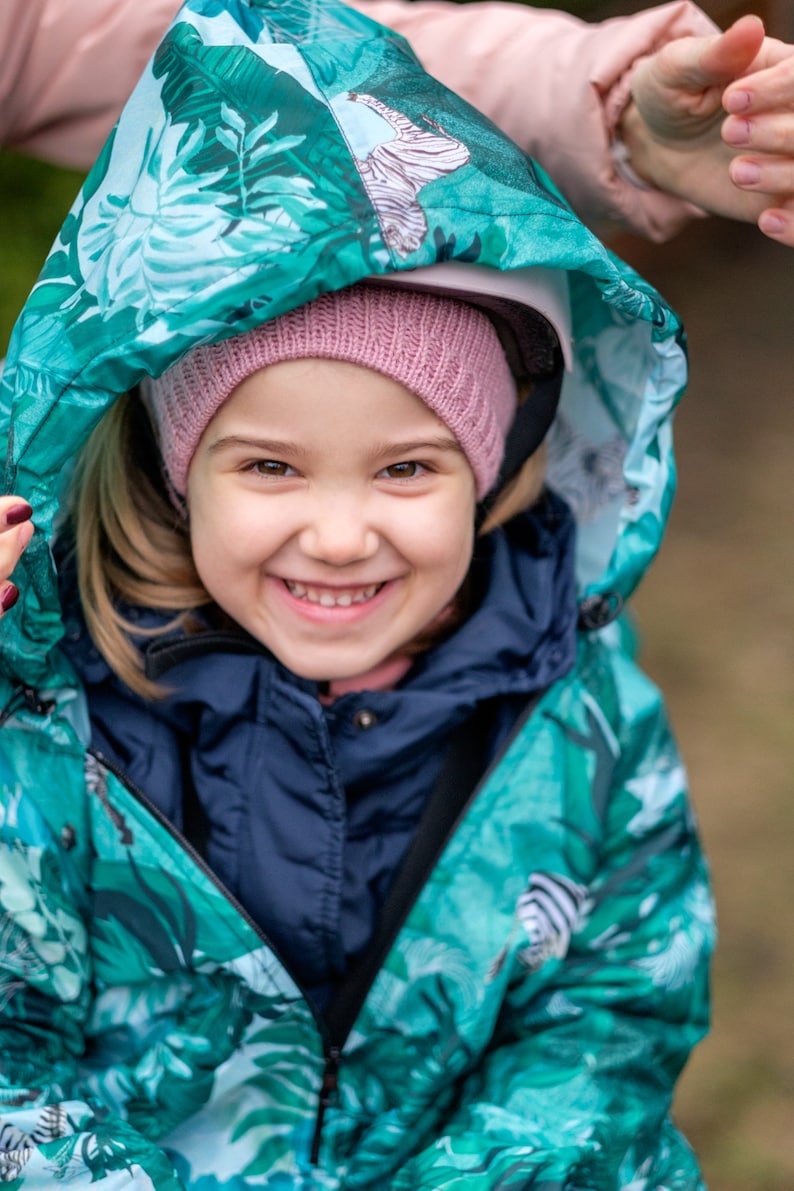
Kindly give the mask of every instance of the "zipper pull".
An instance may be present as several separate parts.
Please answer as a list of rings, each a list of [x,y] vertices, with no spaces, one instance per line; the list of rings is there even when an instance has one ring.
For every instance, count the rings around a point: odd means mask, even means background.
[[[22,694],[27,709],[32,713],[38,716],[48,716],[55,706],[55,700],[44,700],[36,690],[30,687],[23,687]]]
[[[319,1162],[319,1153],[321,1141],[321,1136],[326,1109],[335,1099],[338,1087],[338,1080],[341,1055],[340,1047],[331,1046],[326,1054],[325,1065],[322,1082],[310,1160],[311,1165],[317,1166]]]
[[[23,706],[35,715],[42,716],[48,715],[55,706],[55,700],[43,700],[35,689],[25,686],[21,686],[15,689],[9,701],[0,712],[0,727]]]

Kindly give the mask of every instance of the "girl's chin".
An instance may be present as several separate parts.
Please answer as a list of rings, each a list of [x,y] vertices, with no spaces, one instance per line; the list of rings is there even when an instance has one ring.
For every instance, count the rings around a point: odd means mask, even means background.
[[[389,689],[397,684],[410,668],[413,660],[408,654],[394,651],[385,657],[365,658],[342,658],[331,660],[321,668],[317,666],[317,660],[298,657],[286,651],[281,656],[275,655],[282,664],[299,678],[332,687],[335,695],[365,689],[374,690]]]
[[[350,692],[365,690],[389,690],[396,686],[409,670],[412,663],[412,657],[400,652],[391,654],[363,672],[358,671],[349,675],[338,675],[315,680],[329,685],[331,694],[337,696]]]

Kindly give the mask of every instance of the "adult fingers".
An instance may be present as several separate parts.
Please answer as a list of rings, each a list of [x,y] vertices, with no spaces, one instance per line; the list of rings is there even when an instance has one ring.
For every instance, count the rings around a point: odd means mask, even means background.
[[[794,247],[794,161],[790,158],[766,158],[738,157],[729,165],[729,175],[732,182],[749,196],[754,194],[760,209],[757,219],[757,224],[762,233],[783,245]]]
[[[705,87],[729,84],[740,77],[753,66],[765,42],[765,32],[762,20],[756,16],[749,15],[740,18],[722,33],[711,38],[697,39],[689,48],[688,67],[690,83],[694,87]]]
[[[744,190],[757,192],[776,197],[775,201],[794,196],[794,160],[787,157],[762,157],[742,156],[734,159],[729,166],[729,174],[732,182]]]
[[[723,123],[721,132],[723,141],[733,150],[749,150],[754,153],[770,154],[782,157],[794,157],[794,110],[787,112],[772,112],[750,116],[729,116]]]
[[[794,247],[794,201],[788,200],[785,205],[778,207],[771,207],[762,212],[758,220],[758,228],[769,238],[789,247]]]
[[[16,496],[0,497],[0,616],[9,610],[16,603],[19,593],[17,587],[9,580],[20,557],[33,535],[34,529],[31,519],[32,510],[29,504]]]
[[[759,48],[764,42],[763,23],[757,18],[742,18],[725,32],[707,37],[687,37],[675,39],[639,64],[632,81],[632,95],[649,130],[655,138],[679,143],[712,132],[714,120],[722,110],[723,94],[727,85],[744,76],[758,56]]]
[[[758,112],[791,109],[794,102],[794,45],[767,38],[757,58],[751,65],[747,73],[737,77],[724,89],[723,106],[726,112],[737,115],[748,115]]]

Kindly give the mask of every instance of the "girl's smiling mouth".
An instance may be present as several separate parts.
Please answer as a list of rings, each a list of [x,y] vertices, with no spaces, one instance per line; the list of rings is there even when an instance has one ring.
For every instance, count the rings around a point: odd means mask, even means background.
[[[292,580],[284,579],[284,584],[289,594],[300,600],[326,608],[344,608],[368,603],[386,586],[385,581],[364,586],[354,586],[342,588],[332,588],[300,583]]]

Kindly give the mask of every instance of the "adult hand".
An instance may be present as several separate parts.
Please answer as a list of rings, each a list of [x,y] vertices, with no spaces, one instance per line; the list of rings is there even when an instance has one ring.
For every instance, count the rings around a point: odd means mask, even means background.
[[[17,602],[19,594],[17,587],[9,580],[22,553],[32,538],[34,530],[31,520],[32,510],[29,504],[20,498],[12,495],[0,498],[0,617]]]
[[[689,200],[712,213],[756,223],[767,236],[794,247],[794,46],[767,37],[760,17],[746,16],[736,21],[726,32],[710,37],[677,39],[639,65],[632,81],[632,101],[624,113],[620,131],[635,171],[655,186]]]

